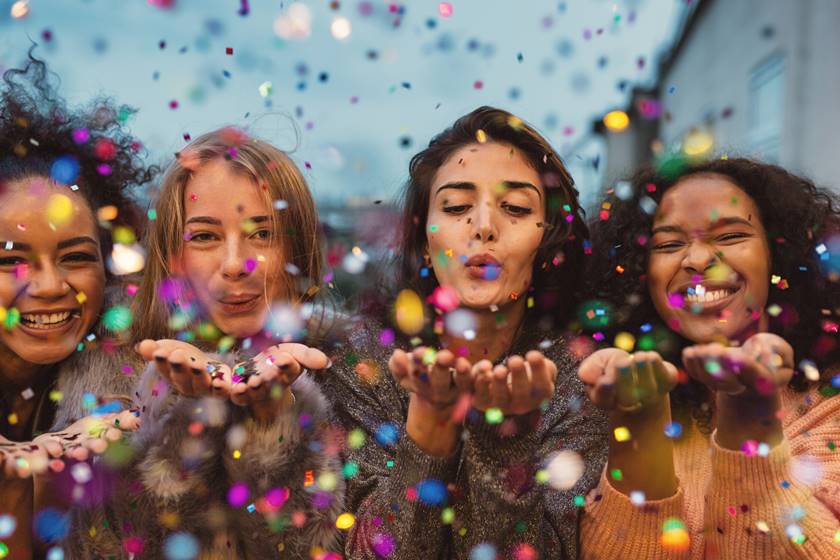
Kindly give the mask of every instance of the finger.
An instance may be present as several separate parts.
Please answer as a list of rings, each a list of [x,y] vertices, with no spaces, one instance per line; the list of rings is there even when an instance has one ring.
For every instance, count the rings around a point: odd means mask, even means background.
[[[202,358],[197,358],[189,363],[190,374],[190,381],[192,394],[197,395],[202,395],[206,394],[210,391],[212,379],[208,370],[208,363],[206,359]]]
[[[655,352],[651,352],[652,356],[651,363],[655,381],[659,394],[664,395],[671,391],[676,385],[678,378],[678,372],[676,367],[669,362],[663,360],[659,354]]]
[[[473,367],[474,391],[474,396],[473,405],[478,409],[483,411],[491,407],[491,400],[490,387],[492,380],[492,363],[488,360],[482,360]]]
[[[247,384],[243,383],[235,383],[230,390],[230,400],[239,406],[247,406],[250,402]]]
[[[608,365],[621,356],[628,357],[627,352],[614,348],[609,348],[597,351],[585,358],[581,363],[578,369],[578,376],[584,384],[594,387],[601,377],[604,375]]]
[[[510,390],[508,382],[509,372],[508,368],[501,364],[494,367],[492,373],[492,382],[490,388],[493,406],[504,410],[509,406],[511,398]]]
[[[160,347],[155,340],[146,339],[137,344],[136,349],[137,353],[146,361],[153,361],[155,358],[155,351]]]
[[[170,371],[170,379],[181,394],[188,395],[192,395],[192,385],[191,374],[188,370],[187,362],[188,358],[184,350],[179,348],[172,351],[167,360]]]
[[[167,379],[170,379],[171,373],[168,360],[171,351],[161,348],[157,348],[153,353],[152,357],[156,367],[161,376]]]
[[[436,401],[443,401],[450,400],[450,393],[452,392],[453,378],[451,368],[455,360],[454,354],[448,350],[443,350],[437,354],[435,362],[430,371],[430,382],[433,399]]]
[[[531,351],[526,354],[526,359],[530,368],[532,377],[532,398],[536,398],[543,400],[550,398],[553,394],[557,373],[557,368],[553,361],[546,359],[542,353],[537,351]]]
[[[400,349],[395,349],[389,360],[389,369],[394,377],[399,381],[409,375],[411,366],[410,365],[410,358],[407,353]]]
[[[302,364],[294,358],[292,354],[283,352],[279,355],[276,362],[273,364],[278,374],[277,378],[286,385],[291,385],[303,371]]]
[[[315,370],[323,369],[327,367],[330,362],[328,357],[321,350],[298,343],[283,343],[270,348],[268,354],[275,355],[282,353],[289,353],[304,368]]]
[[[525,403],[532,400],[532,385],[526,365],[525,360],[520,356],[512,356],[507,362],[510,373],[510,391],[512,401],[518,403]]]
[[[637,399],[644,403],[650,403],[656,401],[659,396],[659,390],[657,386],[652,362],[655,358],[650,352],[636,352],[634,361],[636,380]]]
[[[455,362],[455,383],[457,388],[460,393],[467,393],[472,391],[473,387],[473,378],[471,374],[471,366],[469,361],[463,357],[459,357]]]
[[[622,357],[616,360],[613,366],[615,370],[616,384],[616,405],[621,408],[631,410],[640,405],[636,388],[635,369],[632,356],[626,358]]]

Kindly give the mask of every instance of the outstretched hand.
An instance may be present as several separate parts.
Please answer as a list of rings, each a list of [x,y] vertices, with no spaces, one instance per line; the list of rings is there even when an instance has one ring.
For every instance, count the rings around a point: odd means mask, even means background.
[[[585,359],[578,368],[578,376],[587,388],[587,393],[591,401],[602,409],[630,413],[638,412],[646,408],[660,404],[677,382],[677,368],[672,364],[663,360],[657,352],[638,352],[632,355],[618,348],[609,348],[596,351]]]
[[[447,416],[458,400],[459,394],[472,391],[471,366],[469,361],[462,357],[456,358],[450,350],[443,350],[436,353],[431,349],[424,347],[417,347],[410,354],[398,349],[393,352],[389,362],[389,369],[397,382],[423,405],[438,412],[442,416]]]
[[[137,352],[148,362],[153,363],[162,377],[183,396],[198,396],[211,395],[223,397],[229,395],[230,379],[232,375],[231,368],[225,364],[211,359],[202,351],[188,343],[171,339],[151,340],[147,339],[137,344]]]
[[[100,454],[106,451],[109,444],[120,440],[125,432],[134,431],[139,428],[140,419],[131,411],[84,417],[63,430],[41,434],[31,441],[23,442],[13,442],[0,436],[0,464],[6,477],[13,478],[26,478],[34,474],[41,474],[50,469],[58,472],[65,467],[62,459],[85,460],[92,454]]]
[[[485,411],[491,408],[496,408],[506,415],[520,415],[529,413],[539,408],[542,403],[553,395],[558,370],[555,364],[540,352],[535,350],[527,353],[525,358],[515,355],[507,359],[506,365],[500,364],[495,366],[488,360],[482,360],[473,366],[474,390],[473,406],[478,410]]]

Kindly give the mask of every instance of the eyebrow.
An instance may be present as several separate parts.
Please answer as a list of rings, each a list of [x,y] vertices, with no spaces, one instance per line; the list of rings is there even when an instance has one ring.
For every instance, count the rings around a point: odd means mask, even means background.
[[[508,189],[532,189],[537,193],[540,199],[542,198],[542,194],[538,188],[532,183],[521,181],[501,181]],[[445,189],[466,190],[476,190],[475,184],[468,182],[452,182],[441,185],[436,191],[436,195]]]
[[[73,246],[86,243],[97,245],[99,244],[92,238],[88,236],[79,236],[60,241],[57,245],[57,249],[62,249]]]
[[[78,236],[58,242],[57,247],[59,250],[81,244],[88,243],[95,245],[98,245],[97,241],[88,236]],[[31,251],[32,247],[30,244],[18,242],[6,241],[4,242],[0,242],[0,246],[5,250],[12,251]]]
[[[722,217],[712,223],[709,229],[713,229],[718,227],[730,225],[743,225],[754,229],[754,225],[750,222],[740,217],[732,216],[728,217]],[[674,225],[666,225],[653,228],[651,234],[661,233],[684,233],[684,231],[681,227]]]
[[[218,219],[206,216],[197,216],[187,220],[185,225],[192,223],[200,223],[218,226],[222,226],[222,222]],[[254,223],[262,223],[270,221],[270,217],[266,215],[259,215],[247,219]]]

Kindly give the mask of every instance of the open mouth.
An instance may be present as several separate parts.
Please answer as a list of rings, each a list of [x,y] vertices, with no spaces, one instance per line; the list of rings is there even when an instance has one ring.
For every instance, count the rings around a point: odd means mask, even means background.
[[[693,313],[699,313],[718,312],[731,303],[734,296],[743,288],[741,283],[712,284],[697,284],[686,286],[672,293],[670,299],[673,305],[684,308]]]
[[[52,330],[62,327],[74,319],[80,316],[79,311],[68,311],[49,313],[24,313],[20,315],[21,324],[28,328],[36,330]]]
[[[691,304],[700,303],[698,304],[712,303],[723,299],[734,294],[737,290],[733,288],[722,288],[710,290],[706,290],[702,285],[698,285],[695,289],[690,288],[684,295],[684,299],[686,303]]]

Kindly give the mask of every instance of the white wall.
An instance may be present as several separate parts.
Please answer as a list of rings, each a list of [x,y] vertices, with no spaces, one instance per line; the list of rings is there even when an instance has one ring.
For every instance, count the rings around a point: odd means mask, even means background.
[[[819,183],[837,188],[840,183],[840,144],[837,134],[840,129],[840,55],[840,0],[704,0],[710,3],[699,16],[691,33],[670,69],[661,77],[663,105],[672,118],[661,122],[661,139],[667,143],[677,141],[693,127],[706,125],[716,138],[716,151],[751,155],[750,119],[751,101],[749,85],[752,71],[770,56],[783,52],[785,59],[784,115],[779,164],[812,177]],[[731,108],[732,114],[727,119],[721,116],[725,108]],[[768,28],[773,30],[772,37],[763,32]],[[677,89],[669,94],[670,86]]]

